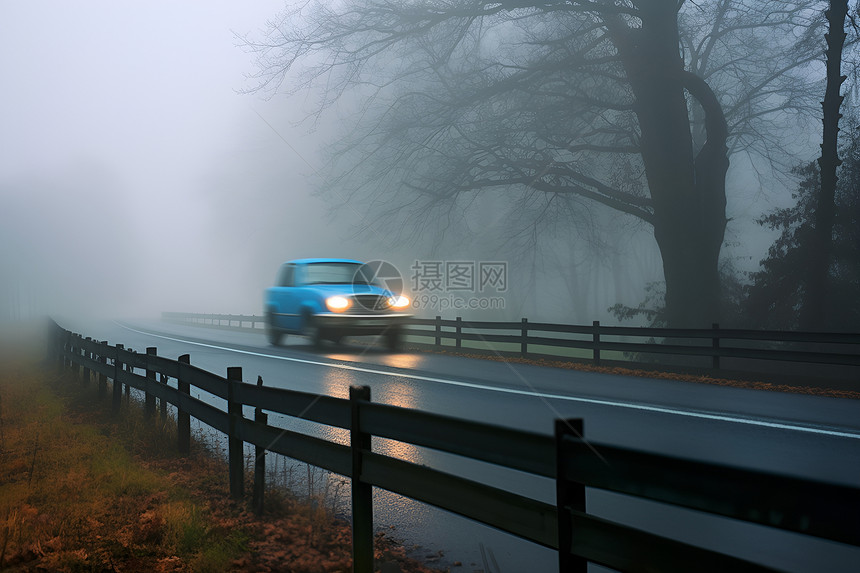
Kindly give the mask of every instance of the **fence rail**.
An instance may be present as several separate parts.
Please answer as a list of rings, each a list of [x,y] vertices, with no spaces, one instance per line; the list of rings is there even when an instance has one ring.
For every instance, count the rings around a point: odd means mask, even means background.
[[[192,417],[227,435],[230,495],[237,500],[245,495],[244,445],[256,446],[253,487],[253,509],[262,511],[264,495],[265,451],[275,452],[351,478],[354,572],[373,572],[372,487],[377,487],[430,504],[558,551],[560,571],[584,572],[589,561],[624,571],[772,571],[768,567],[661,537],[589,515],[585,506],[585,487],[605,489],[860,547],[860,487],[838,485],[669,457],[584,441],[581,420],[557,420],[555,437],[371,402],[368,387],[351,387],[349,400],[266,386],[244,383],[241,368],[228,368],[226,378],[192,366],[188,354],[174,360],[158,356],[155,347],[141,353],[80,336],[53,325],[49,357],[61,368],[78,373],[85,384],[96,378],[100,395],[106,399],[110,380],[115,412],[120,407],[124,386],[142,391],[146,416],[156,416],[156,400],[161,401],[161,415],[166,416],[166,402],[177,409],[179,451],[189,452],[188,419]],[[429,467],[374,452],[370,439],[375,436],[430,448],[552,479],[556,482],[557,504],[550,504]],[[349,446],[268,424],[268,411],[349,430]],[[224,410],[190,395],[192,386],[228,401]],[[246,419],[244,407],[254,407],[254,419]]]
[[[463,342],[493,343],[515,349],[502,352],[524,356],[559,356],[564,349],[581,351],[575,359],[589,361],[596,365],[608,363],[654,361],[668,356],[702,358],[699,366],[715,370],[725,369],[728,360],[735,366],[742,360],[745,367],[761,363],[788,362],[815,365],[829,365],[839,368],[838,377],[855,379],[860,378],[860,333],[830,333],[724,329],[715,324],[709,329],[683,329],[605,326],[596,321],[591,325],[569,325],[527,321],[525,317],[520,322],[466,321],[461,318],[447,319],[436,318],[412,318],[403,322],[405,336],[432,341],[433,347],[464,348]],[[163,312],[162,318],[169,321],[196,324],[250,332],[263,332],[266,326],[264,316]]]

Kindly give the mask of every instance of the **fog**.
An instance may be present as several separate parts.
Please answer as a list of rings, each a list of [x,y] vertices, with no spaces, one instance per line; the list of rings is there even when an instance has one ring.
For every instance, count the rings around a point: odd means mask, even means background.
[[[307,173],[313,171],[315,141],[302,129],[292,127],[291,111],[282,103],[237,94],[251,68],[249,57],[235,45],[234,33],[253,32],[284,5],[272,0],[240,3],[216,2],[118,4],[106,1],[69,4],[56,2],[3,3],[0,7],[0,63],[5,87],[0,108],[0,235],[2,239],[0,291],[3,317],[46,313],[82,313],[112,316],[157,312],[173,309],[214,312],[259,312],[260,292],[282,260],[307,253],[336,252],[340,245],[337,232],[325,226],[326,209],[321,200],[312,197]]]
[[[567,236],[548,236],[533,259],[498,252],[497,230],[505,226],[488,207],[480,209],[477,234],[425,240],[392,248],[384,225],[355,234],[361,213],[347,205],[331,213],[340,196],[314,193],[321,162],[319,148],[339,136],[337,110],[317,124],[299,121],[314,108],[314,94],[292,98],[241,94],[255,70],[252,57],[237,44],[237,35],[254,35],[284,8],[283,0],[258,0],[251,2],[150,2],[131,5],[105,1],[69,4],[56,2],[3,3],[0,7],[0,65],[5,87],[0,108],[0,269],[0,319],[16,319],[45,314],[120,317],[173,311],[260,314],[261,295],[282,261],[297,257],[332,256],[392,260],[407,276],[413,260],[505,260],[510,278],[505,309],[494,316],[582,322],[607,318],[607,307],[619,301],[632,306],[642,300],[644,284],[662,279],[660,258],[648,229],[633,230],[595,255],[582,239],[575,248]],[[764,195],[758,182],[733,166],[730,176],[729,223],[726,253],[748,269],[754,269],[772,238],[752,223],[757,215],[790,195]],[[557,299],[581,299],[559,311]]]

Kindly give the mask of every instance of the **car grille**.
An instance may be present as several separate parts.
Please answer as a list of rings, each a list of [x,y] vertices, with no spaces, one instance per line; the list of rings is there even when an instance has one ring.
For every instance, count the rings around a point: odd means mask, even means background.
[[[369,313],[386,312],[390,310],[388,301],[388,297],[372,294],[354,295],[355,304],[351,307],[350,312],[356,314]]]

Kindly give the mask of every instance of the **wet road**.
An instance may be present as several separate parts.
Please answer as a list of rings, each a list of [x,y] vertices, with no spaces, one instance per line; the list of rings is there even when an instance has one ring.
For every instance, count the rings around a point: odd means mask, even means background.
[[[142,352],[149,346],[157,346],[159,355],[172,358],[189,353],[193,365],[224,375],[228,366],[242,366],[245,382],[254,382],[260,374],[266,385],[347,398],[349,385],[370,385],[373,401],[549,434],[556,418],[583,417],[586,437],[595,441],[672,455],[860,486],[860,401],[674,381],[627,377],[427,353],[386,353],[380,348],[357,344],[312,349],[302,337],[290,337],[285,347],[269,347],[264,335],[137,320],[120,322],[60,323],[67,329]],[[591,513],[713,549],[730,548],[736,555],[790,571],[856,571],[860,550],[762,528],[590,489],[586,502]],[[557,571],[555,553],[434,508],[376,490],[374,511],[377,526],[394,526],[393,534],[423,547],[418,556],[444,551],[444,563],[463,562],[461,571],[474,572],[495,561],[503,573]],[[455,473],[554,504],[553,482],[416,447],[379,440],[373,442],[376,450]],[[336,431],[311,426],[304,430],[336,439],[346,439]]]

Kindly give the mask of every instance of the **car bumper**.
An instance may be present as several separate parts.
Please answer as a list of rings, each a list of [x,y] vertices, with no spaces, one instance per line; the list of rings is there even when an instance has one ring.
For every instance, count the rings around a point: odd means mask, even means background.
[[[409,314],[369,314],[365,315],[359,314],[346,314],[323,313],[314,315],[319,327],[326,330],[338,332],[342,334],[380,334],[388,331],[393,327],[399,327],[406,320],[413,316]]]

